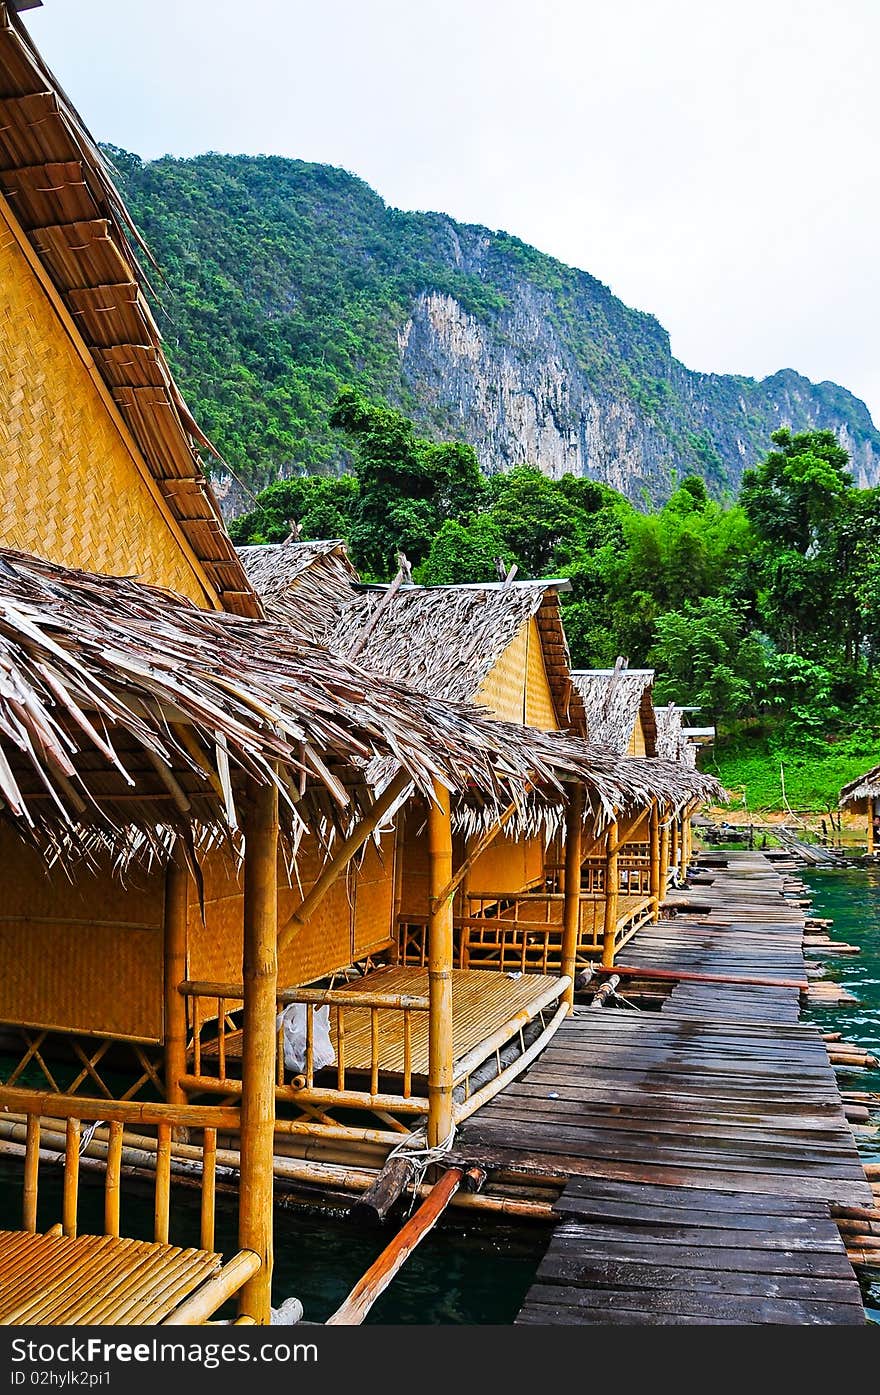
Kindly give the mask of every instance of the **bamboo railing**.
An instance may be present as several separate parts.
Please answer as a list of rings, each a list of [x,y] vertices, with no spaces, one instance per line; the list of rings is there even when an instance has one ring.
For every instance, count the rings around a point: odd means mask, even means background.
[[[156,1148],[153,1219],[154,1241],[169,1244],[172,1136],[177,1129],[187,1129],[193,1147],[193,1133],[201,1133],[201,1248],[212,1252],[214,1245],[217,1131],[238,1128],[238,1110],[220,1106],[148,1104],[76,1097],[0,1086],[0,1111],[8,1118],[22,1117],[26,1125],[22,1224],[25,1231],[36,1234],[41,1153],[63,1151],[63,1174],[61,1226],[63,1234],[72,1238],[78,1234],[80,1155],[92,1136],[83,1125],[100,1126],[97,1150],[106,1160],[104,1187],[104,1235],[120,1237],[123,1133],[127,1126],[155,1130]]]
[[[339,1105],[417,1116],[428,1113],[427,1094],[420,1094],[414,1086],[413,1047],[413,1015],[429,1012],[428,995],[391,994],[343,988],[289,988],[277,994],[277,1011],[294,1002],[306,1006],[306,1039],[303,1072],[292,1076],[284,1068],[282,1031],[278,1032],[276,1050],[276,1101],[311,1107]],[[193,1001],[191,1071],[182,1078],[183,1087],[190,1093],[201,1091],[235,1097],[241,1093],[240,1076],[235,1074],[239,1064],[240,1029],[235,1017],[243,1002],[241,985],[186,981],[179,990]],[[328,1005],[336,1062],[321,1072],[315,1070],[315,1012]],[[353,1023],[360,1043],[359,1060],[352,1062],[348,1048]],[[314,1132],[312,1123],[292,1121],[285,1121],[286,1132]],[[382,1054],[394,1046],[395,1068],[383,1066]],[[364,1040],[368,1043],[368,1059],[364,1059]]]

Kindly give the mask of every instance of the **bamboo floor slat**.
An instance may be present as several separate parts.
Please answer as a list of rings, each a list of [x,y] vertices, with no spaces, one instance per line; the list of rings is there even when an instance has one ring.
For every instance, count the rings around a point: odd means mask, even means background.
[[[528,1009],[556,980],[556,976],[534,975],[515,975],[488,970],[452,970],[453,1055],[456,1062],[523,1010]],[[428,970],[416,967],[394,966],[377,970],[346,984],[346,991],[398,995],[423,996],[428,995]],[[345,1011],[345,1071],[369,1073],[371,1066],[371,1010],[348,1007]],[[384,1074],[403,1075],[404,1066],[404,1012],[396,1009],[381,1009],[378,1014],[380,1071]],[[411,1067],[413,1078],[428,1078],[428,1012],[410,1012],[411,1043]],[[241,1032],[226,1033],[226,1063],[241,1059]],[[202,1048],[202,1059],[216,1058],[216,1046],[206,1042]],[[331,1011],[331,1036],[336,1050],[335,1016]]]
[[[469,1121],[458,1144],[508,1173],[557,1175],[567,1182],[557,1209],[563,1214],[518,1320],[524,1324],[862,1323],[864,1318],[859,1289],[829,1206],[871,1204],[871,1196],[824,1044],[816,1027],[798,1022],[798,989],[684,982],[677,984],[658,1013],[578,1007],[529,1071]],[[760,854],[729,854],[729,867],[712,871],[698,890],[703,914],[690,914],[683,905],[694,892],[676,893],[679,916],[641,929],[626,950],[626,963],[639,967],[804,980],[804,909],[783,898],[787,881]]]
[[[220,1269],[221,1256],[200,1250],[121,1238],[85,1236],[74,1238],[0,1231],[0,1325],[123,1325],[160,1323],[187,1297]]]

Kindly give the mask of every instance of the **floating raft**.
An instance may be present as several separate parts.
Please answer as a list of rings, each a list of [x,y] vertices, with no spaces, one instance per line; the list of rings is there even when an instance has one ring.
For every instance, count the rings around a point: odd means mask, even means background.
[[[863,1322],[860,1291],[829,1207],[871,1206],[872,1193],[857,1152],[825,1044],[817,1027],[797,1022],[798,988],[685,982],[676,985],[659,1013],[578,1007],[525,1076],[473,1117],[460,1142],[503,1173],[556,1176],[566,1183],[558,1208],[563,1215],[519,1318],[524,1323]],[[641,930],[627,948],[626,961],[640,967],[769,979],[804,981],[803,909],[784,899],[784,880],[759,853],[730,853],[728,866],[698,891],[707,913],[669,920]]]

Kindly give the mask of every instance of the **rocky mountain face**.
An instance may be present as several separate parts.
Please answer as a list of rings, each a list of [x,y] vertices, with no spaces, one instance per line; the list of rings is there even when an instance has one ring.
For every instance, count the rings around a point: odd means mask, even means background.
[[[345,449],[325,419],[339,385],[353,383],[400,406],[432,434],[469,441],[488,473],[529,461],[554,477],[569,471],[605,481],[634,499],[666,497],[674,473],[701,473],[715,494],[735,491],[744,468],[767,452],[770,433],[780,426],[833,429],[850,452],[855,477],[863,486],[880,482],[880,437],[864,404],[835,383],[814,384],[788,368],[763,380],[693,372],[672,357],[667,333],[652,316],[628,308],[594,277],[552,259],[507,234],[456,223],[443,215],[403,213],[389,208],[366,184],[340,170],[270,157],[209,156],[147,163],[111,149],[131,209],[166,277],[161,323],[185,393],[237,476],[252,488],[295,471],[345,469]],[[247,505],[245,491],[222,471],[216,480],[230,514]]]

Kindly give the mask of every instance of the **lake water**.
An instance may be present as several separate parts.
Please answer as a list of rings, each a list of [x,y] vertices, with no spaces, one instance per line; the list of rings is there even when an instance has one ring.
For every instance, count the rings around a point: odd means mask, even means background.
[[[834,919],[830,932],[832,939],[861,946],[861,954],[820,960],[827,964],[829,976],[840,982],[860,1000],[857,1007],[811,1008],[805,1016],[826,1031],[840,1031],[844,1039],[860,1044],[880,1059],[880,866],[854,865],[845,869],[811,869],[800,874],[812,893],[815,915]],[[880,1070],[838,1071],[841,1088],[880,1093]],[[880,1271],[868,1279],[861,1279],[866,1303],[871,1309],[880,1310]],[[880,1162],[880,1138],[880,1133],[874,1137],[857,1136],[859,1149],[865,1161]]]

